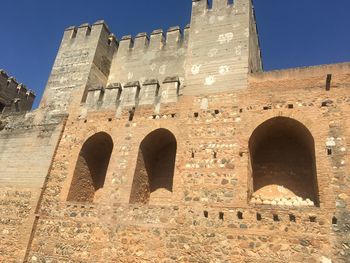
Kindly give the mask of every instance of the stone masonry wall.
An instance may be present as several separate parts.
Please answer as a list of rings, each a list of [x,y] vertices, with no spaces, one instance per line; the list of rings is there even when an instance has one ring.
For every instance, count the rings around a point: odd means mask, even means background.
[[[77,109],[70,115],[56,154],[46,185],[30,250],[28,262],[146,262],[349,262],[349,212],[348,139],[349,133],[347,119],[350,98],[347,91],[350,79],[348,63],[339,65],[263,73],[250,76],[248,89],[233,93],[221,93],[204,96],[182,96],[178,103],[164,105],[155,117],[154,107],[141,107],[136,109],[133,120],[129,121],[128,111],[123,111],[118,119],[114,111],[102,110],[91,112],[82,118]],[[248,143],[251,134],[262,122],[278,116],[283,116],[295,119],[307,127],[314,138],[317,178],[320,207],[313,207],[254,204],[250,202],[252,184]],[[172,195],[166,202],[160,199],[147,205],[129,204],[134,173],[140,143],[149,133],[159,128],[165,128],[173,133],[178,143]],[[73,203],[66,200],[79,152],[85,140],[94,134],[103,131],[112,137],[115,145],[107,172],[104,188],[100,190],[92,203]],[[333,74],[330,90],[326,90],[326,74]]]
[[[50,123],[43,123],[37,120],[38,112],[18,115],[3,115],[0,121],[0,213],[0,262],[23,262],[35,218],[36,209],[43,185],[53,158],[53,156],[62,128],[62,117],[52,118]]]

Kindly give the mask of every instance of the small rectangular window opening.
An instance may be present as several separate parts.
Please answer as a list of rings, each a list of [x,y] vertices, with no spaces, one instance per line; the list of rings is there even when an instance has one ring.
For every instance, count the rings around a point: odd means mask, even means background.
[[[327,76],[326,85],[326,91],[329,91],[331,87],[332,74],[328,74]]]
[[[315,223],[316,221],[316,217],[314,216],[309,216],[309,218],[310,222]]]
[[[205,218],[208,218],[208,211],[204,211],[203,213]]]
[[[216,110],[214,111],[215,115],[219,114],[221,112],[218,110]]]
[[[134,116],[135,112],[135,108],[134,108],[130,111],[129,112],[129,121],[133,121]]]
[[[239,211],[238,213],[237,211],[237,218],[240,220],[244,219],[243,218],[243,213]]]
[[[176,116],[175,112],[174,114],[171,114],[172,119],[173,118],[177,117]]]
[[[263,110],[268,110],[272,108],[271,106],[265,106],[264,105]]]
[[[332,219],[332,224],[335,225],[337,225],[338,221],[336,217],[334,215]]]
[[[328,156],[332,155],[332,149],[331,148],[327,148],[327,154]]]
[[[216,159],[217,157],[217,152],[215,150],[213,153],[213,158]]]
[[[224,220],[224,213],[223,212],[219,212],[219,218],[220,220]]]
[[[290,213],[289,218],[290,222],[296,222],[296,218],[295,215],[291,214]]]
[[[261,221],[262,219],[262,217],[260,213],[257,213],[256,216],[257,221]]]
[[[196,113],[195,111],[194,116],[196,119],[199,115],[199,113],[197,112]]]
[[[292,104],[288,104],[288,109],[293,109],[294,107],[294,105]]]
[[[191,156],[192,159],[195,158],[195,154],[193,150],[192,149]]]
[[[279,222],[280,220],[279,216],[276,214],[273,215],[273,219],[275,222]]]

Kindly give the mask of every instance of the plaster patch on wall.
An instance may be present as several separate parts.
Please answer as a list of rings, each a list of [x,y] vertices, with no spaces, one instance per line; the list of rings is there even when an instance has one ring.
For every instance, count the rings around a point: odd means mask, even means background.
[[[219,35],[218,40],[219,43],[222,44],[228,43],[232,41],[233,37],[234,36],[232,32],[228,33]]]
[[[169,98],[168,97],[168,91],[167,90],[163,90],[161,94],[161,97],[165,99]]]
[[[210,51],[208,53],[208,57],[213,57],[217,55],[218,51],[218,49],[214,48],[210,49]]]
[[[197,75],[199,73],[200,69],[202,66],[203,65],[193,65],[191,68],[191,72],[193,75]]]
[[[332,137],[328,138],[327,137],[326,146],[328,147],[332,147],[336,146],[335,139]]]
[[[156,68],[156,64],[154,63],[152,63],[150,67],[151,71],[154,71]]]
[[[213,85],[216,81],[215,76],[209,76],[205,78],[205,85],[209,86]]]
[[[332,263],[332,260],[328,258],[323,256],[321,259],[320,263]]]
[[[244,35],[247,37],[249,37],[249,28],[246,28],[244,31]]]
[[[209,103],[207,98],[203,98],[201,101],[200,108],[203,110],[207,110],[208,109],[208,105]]]
[[[235,46],[235,54],[240,56],[242,53],[242,47],[241,46],[237,46],[236,48]]]
[[[237,28],[240,27],[240,24],[238,23],[232,25],[233,28]]]
[[[219,69],[219,73],[220,75],[224,75],[229,72],[229,66],[223,65],[225,66],[220,66]]]
[[[132,72],[129,72],[128,75],[128,80],[132,79],[134,75]]]
[[[218,16],[218,21],[223,21],[225,18],[225,16]]]
[[[215,16],[211,16],[209,19],[209,24],[214,24],[215,22]]]
[[[159,69],[159,74],[164,75],[166,71],[166,65],[162,65]]]

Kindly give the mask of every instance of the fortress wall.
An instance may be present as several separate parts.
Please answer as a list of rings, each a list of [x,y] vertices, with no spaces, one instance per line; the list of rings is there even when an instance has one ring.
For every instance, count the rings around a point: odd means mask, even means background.
[[[38,112],[36,112],[19,115],[5,116],[1,119],[0,142],[0,219],[0,262],[23,262],[24,257],[30,236],[35,216],[36,209],[43,185],[49,169],[62,129],[62,118],[52,119],[50,123],[39,123],[35,120]]]
[[[349,109],[347,84],[350,80],[349,74],[333,72],[335,86],[326,92],[323,74],[302,77],[297,81],[287,78],[262,83],[254,82],[243,91],[202,96],[182,96],[176,104],[165,105],[156,116],[152,108],[142,107],[136,109],[133,120],[129,121],[128,114],[124,113],[117,119],[114,111],[97,111],[88,113],[85,119],[71,118],[60,143],[39,213],[39,218],[29,258],[34,263],[47,258],[64,262],[71,260],[89,262],[171,261],[178,262],[215,262],[215,260],[233,262],[247,261],[254,262],[319,262],[330,259],[336,262],[347,262],[349,251],[342,245],[348,242],[347,230],[349,205],[348,192],[348,124],[346,119]],[[320,207],[313,207],[273,205],[260,205],[251,202],[250,195],[251,179],[248,141],[254,130],[264,121],[277,116],[289,117],[299,121],[309,129],[314,139],[317,165],[317,179]],[[178,143],[173,191],[168,199],[156,198],[146,205],[130,205],[129,201],[139,145],[145,136],[157,128],[166,128],[174,134]],[[111,135],[114,145],[104,187],[97,195],[93,203],[75,203],[66,201],[78,154],[85,140],[98,131],[104,131]],[[331,156],[326,153],[332,136],[335,141]]]
[[[344,79],[349,73],[350,67],[350,63],[341,63],[337,64],[332,64],[320,65],[305,67],[301,67],[286,69],[276,70],[261,72],[250,74],[249,79],[251,83],[267,81],[289,80],[292,79],[303,80],[307,79],[320,77],[324,78],[327,74],[342,75],[344,77],[338,81],[342,81],[340,85],[346,85],[346,79]],[[302,87],[297,84],[295,88]]]
[[[23,84],[19,84],[15,78],[9,76],[4,70],[0,70],[0,102],[4,108],[0,110],[0,112],[16,112],[29,111],[32,107],[33,101],[34,103],[35,96],[34,92],[30,90]]]

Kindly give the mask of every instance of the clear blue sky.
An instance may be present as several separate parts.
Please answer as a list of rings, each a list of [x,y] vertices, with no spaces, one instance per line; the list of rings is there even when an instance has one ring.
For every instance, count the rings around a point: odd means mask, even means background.
[[[135,35],[139,32],[150,32],[154,29],[161,28],[165,30],[171,26],[178,25],[183,27],[190,22],[191,0],[54,0],[8,0],[1,3],[0,23],[1,27],[0,56],[0,66],[37,93],[36,105],[38,104],[52,67],[61,39],[63,30],[70,25],[79,25],[85,22],[92,23],[101,19],[105,20],[112,31],[119,37],[129,34]],[[265,71],[266,70],[350,61],[350,0],[255,0],[255,6]]]

